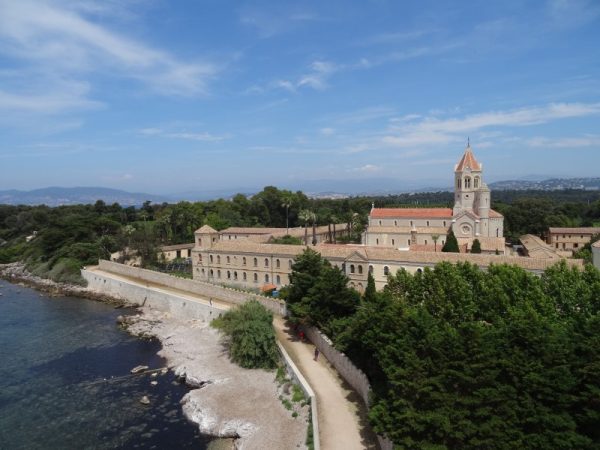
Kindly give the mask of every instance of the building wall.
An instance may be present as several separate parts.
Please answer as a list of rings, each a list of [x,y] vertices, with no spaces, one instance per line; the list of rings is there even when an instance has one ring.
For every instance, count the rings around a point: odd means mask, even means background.
[[[451,218],[439,219],[441,218],[373,218],[369,217],[369,226],[404,227],[444,227],[448,228],[451,224]]]
[[[548,243],[556,249],[558,250],[577,251],[586,244],[590,242],[594,234],[589,232],[581,233],[553,233],[549,232],[549,236]],[[600,232],[600,227],[597,231]]]
[[[596,268],[600,269],[600,247],[596,246],[592,246],[592,249],[593,263]]]

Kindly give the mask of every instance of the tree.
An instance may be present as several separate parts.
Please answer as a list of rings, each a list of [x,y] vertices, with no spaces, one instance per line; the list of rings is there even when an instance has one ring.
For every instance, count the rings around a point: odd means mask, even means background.
[[[303,223],[304,225],[305,236],[304,239],[304,245],[308,245],[308,231],[307,227],[312,217],[312,212],[308,210],[304,209],[299,212],[298,217]]]
[[[258,368],[271,369],[276,367],[278,359],[278,351],[272,322],[273,316],[265,307],[255,300],[251,300],[227,312],[210,324],[224,332],[231,360],[245,368]]]
[[[457,240],[452,229],[450,229],[447,235],[446,241],[443,247],[442,248],[442,252],[453,252],[458,253],[459,251],[458,241]]]
[[[376,288],[375,281],[372,274],[369,271],[368,277],[367,286],[364,293],[363,298],[365,302],[371,302],[375,299],[376,293]]]
[[[285,207],[286,211],[286,235],[290,234],[289,233],[289,209],[293,202],[294,196],[291,192],[287,191],[284,191],[282,195],[282,206]]]
[[[434,251],[437,252],[437,243],[439,239],[440,236],[436,234],[432,234],[432,236],[431,237],[434,243]]]
[[[479,254],[482,252],[481,248],[481,244],[479,240],[478,239],[474,239],[471,249],[471,253],[478,254]]]

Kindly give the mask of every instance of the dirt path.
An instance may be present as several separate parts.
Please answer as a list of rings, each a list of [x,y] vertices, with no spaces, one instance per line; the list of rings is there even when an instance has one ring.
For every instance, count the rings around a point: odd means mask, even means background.
[[[283,318],[275,316],[274,325],[277,337],[303,375],[307,380],[315,392],[318,404],[319,436],[322,450],[334,450],[377,449],[375,438],[366,425],[365,409],[357,394],[345,383],[321,354],[318,361],[314,361],[314,346],[309,343],[299,341],[287,326]],[[190,300],[209,305],[209,299],[184,291],[159,284],[151,283],[131,277],[119,275],[93,268],[87,268],[104,276],[145,287],[156,291],[178,296]],[[212,303],[213,307],[225,310],[235,305],[213,298]]]

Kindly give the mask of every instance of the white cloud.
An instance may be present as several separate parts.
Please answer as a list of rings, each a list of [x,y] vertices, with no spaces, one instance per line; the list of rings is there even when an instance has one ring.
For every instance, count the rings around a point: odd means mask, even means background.
[[[374,165],[370,164],[366,164],[366,165],[359,167],[351,169],[349,170],[352,172],[373,173],[377,172],[381,170],[381,167]]]
[[[291,92],[295,92],[302,87],[309,87],[316,90],[322,90],[328,87],[327,80],[332,74],[338,70],[337,66],[330,62],[318,60],[312,62],[310,65],[310,71],[300,76],[296,81],[286,80],[278,80],[273,83],[274,86],[285,89]]]
[[[153,136],[167,138],[188,140],[206,142],[220,142],[230,137],[228,136],[219,136],[204,132],[171,131],[167,131],[160,128],[149,127],[151,128],[144,128],[139,130],[140,135]]]
[[[45,84],[47,91],[56,92],[58,88],[63,88],[59,95],[63,96],[71,90],[71,86],[49,84],[57,79],[72,80],[83,77],[85,73],[94,72],[138,80],[155,92],[168,95],[199,95],[207,93],[207,83],[219,70],[212,64],[200,61],[184,62],[166,51],[157,49],[107,28],[87,18],[86,14],[106,14],[105,8],[94,2],[79,2],[75,3],[56,1],[28,0],[0,0],[0,53],[22,65],[20,70],[31,78],[31,84]],[[12,83],[13,95],[25,95],[22,91],[22,84]],[[85,95],[79,91],[80,102],[85,102]],[[57,103],[56,112],[63,111],[62,104]],[[74,80],[73,85],[82,82]]]
[[[560,148],[592,147],[600,147],[600,136],[594,135],[588,135],[580,137],[569,137],[557,138],[535,137],[527,140],[526,144],[531,147]]]
[[[85,83],[74,82],[67,86],[63,83],[59,89],[53,89],[48,92],[39,92],[42,90],[36,90],[36,92],[18,93],[14,93],[0,90],[0,111],[6,111],[43,114],[51,114],[74,110],[94,109],[103,106],[100,102],[93,101],[86,98],[87,93],[89,89]]]

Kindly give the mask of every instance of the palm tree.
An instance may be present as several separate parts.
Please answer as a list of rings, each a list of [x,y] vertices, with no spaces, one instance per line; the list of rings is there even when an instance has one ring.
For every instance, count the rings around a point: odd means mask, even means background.
[[[286,208],[286,235],[289,235],[289,207],[292,205],[294,197],[292,193],[290,192],[284,192],[282,195],[282,202],[281,206]]]
[[[333,243],[336,243],[337,239],[336,232],[336,224],[338,221],[339,220],[337,216],[333,215],[331,215],[330,219],[333,224]]]
[[[313,230],[313,235],[312,244],[314,247],[317,243],[316,234],[316,227],[317,217],[316,213],[312,212],[311,211],[312,226]]]
[[[305,236],[304,237],[304,245],[307,245],[308,239],[308,235],[307,226],[309,222],[311,219],[313,213],[311,211],[307,210],[303,209],[305,210],[300,210],[298,214],[298,218],[304,223]]]
[[[439,235],[435,234],[434,233],[431,237],[434,242],[434,251],[437,252],[437,242],[439,238]]]

